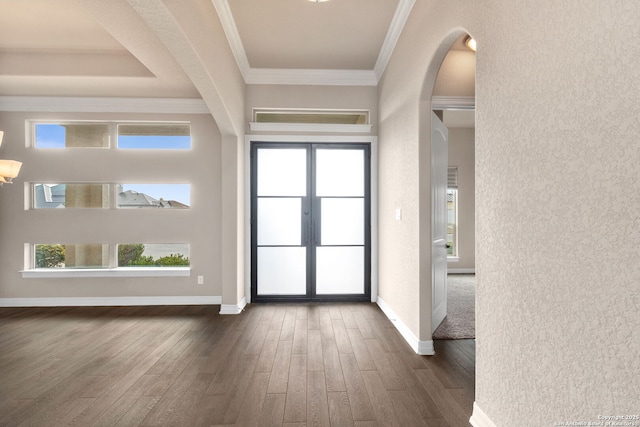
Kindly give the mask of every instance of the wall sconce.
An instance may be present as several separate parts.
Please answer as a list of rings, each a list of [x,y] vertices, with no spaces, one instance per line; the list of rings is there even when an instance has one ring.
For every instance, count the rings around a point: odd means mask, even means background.
[[[6,183],[11,183],[13,178],[17,177],[20,171],[22,164],[21,162],[12,160],[6,160],[0,159],[0,186]],[[0,131],[0,145],[1,147],[3,136],[3,131]]]
[[[464,39],[464,41],[463,42],[466,47],[474,52],[476,52],[477,47],[476,44],[476,40],[471,37],[472,36],[467,35]]]

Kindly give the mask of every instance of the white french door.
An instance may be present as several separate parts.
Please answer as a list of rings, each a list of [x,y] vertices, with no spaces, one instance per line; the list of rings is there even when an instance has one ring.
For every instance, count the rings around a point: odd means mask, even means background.
[[[251,149],[252,174],[251,183],[251,235],[252,273],[251,277],[252,301],[301,300],[370,300],[370,146],[366,144],[288,144],[253,142]]]

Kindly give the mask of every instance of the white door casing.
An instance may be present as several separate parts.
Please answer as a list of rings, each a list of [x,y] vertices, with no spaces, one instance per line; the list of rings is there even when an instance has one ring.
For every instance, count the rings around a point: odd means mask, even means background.
[[[447,312],[447,194],[448,142],[448,130],[439,118],[432,111],[431,154],[431,196],[432,222],[431,226],[432,236],[432,334],[446,316]]]

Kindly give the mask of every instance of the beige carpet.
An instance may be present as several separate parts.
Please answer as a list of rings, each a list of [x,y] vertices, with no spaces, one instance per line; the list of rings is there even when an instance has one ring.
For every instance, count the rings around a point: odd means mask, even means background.
[[[448,276],[447,281],[447,315],[443,321],[438,327],[433,335],[433,339],[464,339],[475,338],[475,275],[469,275],[453,274]]]

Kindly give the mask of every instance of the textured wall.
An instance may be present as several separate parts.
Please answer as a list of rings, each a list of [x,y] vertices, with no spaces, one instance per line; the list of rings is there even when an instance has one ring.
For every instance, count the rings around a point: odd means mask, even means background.
[[[637,414],[638,408],[640,361],[640,177],[638,173],[640,121],[640,49],[636,43],[640,38],[640,5],[630,0],[601,1],[531,2],[502,0],[489,3],[447,2],[417,2],[380,87],[380,127],[381,167],[397,168],[387,173],[399,187],[383,187],[387,194],[380,194],[381,216],[398,192],[408,199],[417,186],[402,189],[404,171],[382,155],[383,150],[393,153],[396,149],[384,146],[423,147],[425,140],[406,130],[406,126],[429,130],[424,118],[412,113],[409,120],[394,116],[394,111],[420,111],[419,95],[430,100],[434,70],[432,61],[441,62],[441,44],[463,28],[478,38],[476,104],[477,327],[477,404],[495,425],[546,426],[558,421],[597,421],[598,415]],[[381,294],[394,290],[403,294],[415,288],[415,271],[401,271],[381,257]],[[401,312],[412,307],[400,296],[391,307],[406,319],[429,316],[423,304],[418,314]],[[414,246],[413,239],[380,230],[394,248]],[[418,253],[406,255],[422,260],[429,242],[421,236]],[[392,221],[381,221],[381,228],[394,229]],[[428,167],[428,160],[420,156],[420,170]],[[407,261],[401,267],[426,268]],[[411,236],[425,226],[419,221]],[[428,289],[420,274],[420,290]],[[412,197],[425,197],[427,193],[417,191]],[[392,280],[396,274],[408,283]]]
[[[38,113],[2,113],[0,117],[0,127],[5,133],[0,153],[2,158],[18,159],[23,162],[21,173],[14,183],[0,189],[0,298],[103,297],[139,296],[221,296],[221,191],[220,134],[213,119],[207,115],[177,115]],[[24,266],[24,243],[54,243],[59,241],[74,243],[126,243],[134,241],[153,243],[190,243],[191,277],[23,279],[19,272]],[[52,120],[189,120],[192,124],[192,149],[187,151],[167,151],[92,149],[40,150],[25,147],[25,119]],[[51,210],[24,210],[24,183],[45,181],[162,183],[169,182],[191,182],[191,208],[187,210],[99,210],[73,209]],[[196,285],[196,275],[205,275],[205,285]]]

